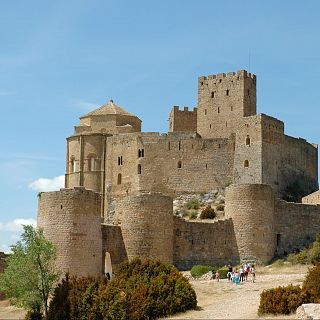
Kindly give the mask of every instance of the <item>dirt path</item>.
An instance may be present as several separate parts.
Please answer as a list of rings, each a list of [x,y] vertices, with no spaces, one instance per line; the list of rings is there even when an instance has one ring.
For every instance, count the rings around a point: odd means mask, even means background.
[[[19,309],[13,306],[11,306],[8,300],[4,300],[6,301],[0,301],[0,320],[17,320],[24,319],[26,313],[23,309]]]
[[[257,275],[256,283],[248,282],[237,286],[224,280],[217,282],[213,280],[209,281],[193,281],[191,282],[197,294],[199,310],[195,311],[189,311],[183,314],[175,315],[168,319],[258,319],[257,311],[260,299],[260,294],[263,290],[281,285],[296,284],[301,284],[307,271],[307,267],[303,266],[297,267],[265,268],[258,270]],[[272,319],[293,319],[294,315],[289,316],[268,317]]]

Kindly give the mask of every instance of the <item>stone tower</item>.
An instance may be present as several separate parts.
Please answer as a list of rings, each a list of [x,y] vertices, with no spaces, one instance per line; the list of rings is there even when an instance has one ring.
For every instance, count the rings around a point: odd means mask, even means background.
[[[269,185],[259,184],[243,184],[241,185],[232,185],[226,189],[226,204],[225,213],[227,218],[232,218],[236,240],[241,261],[255,261],[261,263],[267,263],[273,258],[275,250],[274,219],[274,195],[272,189]]]
[[[214,138],[223,137],[228,138],[230,134],[234,133],[238,125],[239,119],[256,114],[256,76],[245,71],[241,70],[236,73],[232,72],[227,74],[221,73],[221,74],[198,77],[198,101],[197,124],[197,132],[204,138]]]
[[[67,138],[67,153],[66,166],[65,187],[70,188],[77,186],[83,186],[88,189],[104,194],[105,190],[105,185],[106,149],[106,138],[115,134],[124,133],[141,132],[141,120],[136,116],[131,114],[110,100],[107,104],[81,117],[80,118],[80,125],[75,127],[74,135]]]

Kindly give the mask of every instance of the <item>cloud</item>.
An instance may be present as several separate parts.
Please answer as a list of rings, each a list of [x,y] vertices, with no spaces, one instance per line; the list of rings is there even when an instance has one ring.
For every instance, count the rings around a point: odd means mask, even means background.
[[[36,227],[37,223],[36,219],[30,218],[17,218],[8,222],[0,223],[0,251],[2,251],[6,253],[10,253],[11,249],[10,248],[11,245],[19,240],[21,235],[23,231],[23,225],[31,225],[35,227]]]
[[[99,106],[98,104],[82,100],[77,100],[76,99],[75,104],[76,107],[81,109],[85,111],[91,111],[98,108]]]
[[[54,191],[59,190],[59,189],[64,187],[65,178],[64,175],[60,175],[62,176],[55,177],[51,179],[44,178],[40,178],[32,182],[28,185],[29,188],[35,191],[42,192],[50,191]]]

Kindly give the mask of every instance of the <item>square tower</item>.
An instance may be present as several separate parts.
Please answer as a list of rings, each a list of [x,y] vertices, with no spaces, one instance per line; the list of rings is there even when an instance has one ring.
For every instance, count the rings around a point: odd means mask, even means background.
[[[198,102],[197,125],[197,132],[204,138],[222,138],[227,137],[236,132],[240,119],[256,114],[256,76],[242,69],[236,73],[232,72],[227,74],[222,73],[215,75],[203,76],[198,78]]]

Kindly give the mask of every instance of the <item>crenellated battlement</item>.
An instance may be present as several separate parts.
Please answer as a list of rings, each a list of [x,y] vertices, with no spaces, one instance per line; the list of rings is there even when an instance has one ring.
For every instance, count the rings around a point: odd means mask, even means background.
[[[240,70],[236,72],[221,73],[205,76],[201,76],[197,79],[199,83],[204,82],[210,80],[239,80],[245,78],[249,78],[255,81],[256,81],[256,75],[245,70]]]

